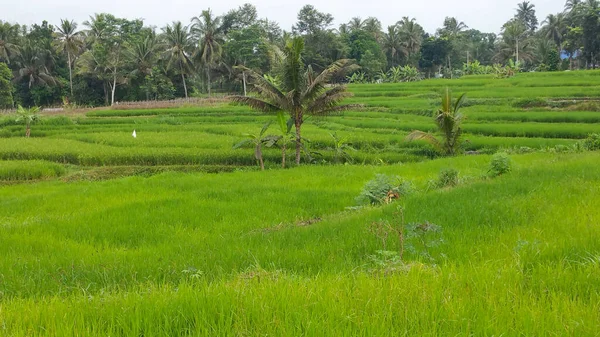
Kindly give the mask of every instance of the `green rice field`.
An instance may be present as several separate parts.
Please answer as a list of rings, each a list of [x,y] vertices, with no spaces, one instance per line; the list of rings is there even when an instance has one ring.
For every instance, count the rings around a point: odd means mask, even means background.
[[[165,109],[108,109],[46,115],[32,127],[32,138],[24,138],[25,129],[10,116],[0,117],[0,336],[485,336],[600,336],[600,151],[588,151],[582,143],[591,134],[600,133],[600,71],[552,73],[528,73],[501,80],[486,76],[469,76],[456,80],[427,80],[413,83],[352,85],[350,103],[363,106],[339,115],[309,118],[302,128],[314,160],[303,154],[303,165],[281,168],[281,150],[274,148],[264,149],[266,171],[258,170],[252,146],[233,149],[246,132],[257,132],[274,117],[231,104]],[[411,130],[436,131],[431,113],[439,106],[445,86],[457,94],[466,92],[464,154],[442,158],[426,143],[405,141]],[[366,184],[382,174],[400,178],[408,188],[396,201],[370,207],[357,201]],[[495,152],[507,153],[511,170],[496,176],[489,173]],[[336,163],[333,134],[348,140],[350,159]],[[458,173],[453,184],[441,186],[434,184],[448,169]]]

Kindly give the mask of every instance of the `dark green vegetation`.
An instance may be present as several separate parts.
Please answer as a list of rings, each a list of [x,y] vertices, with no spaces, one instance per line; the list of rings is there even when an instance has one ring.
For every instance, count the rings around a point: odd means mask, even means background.
[[[108,13],[97,13],[79,24],[67,19],[52,23],[44,22],[26,27],[13,22],[0,22],[0,109],[22,106],[62,106],[68,108],[110,105],[127,101],[149,101],[227,93],[247,94],[248,68],[277,82],[277,59],[290,37],[301,37],[307,46],[302,58],[304,65],[318,73],[340,59],[352,59],[361,67],[347,77],[339,76],[333,79],[335,83],[412,82],[426,78],[441,77],[452,79],[467,75],[489,74],[499,78],[510,77],[521,71],[551,71],[585,69],[595,69],[600,62],[600,6],[598,0],[568,0],[562,12],[549,15],[543,20],[537,18],[535,4],[527,0],[519,4],[513,16],[499,29],[500,34],[479,31],[454,17],[439,18],[442,27],[433,32],[427,32],[414,18],[402,17],[394,24],[384,28],[376,17],[363,18],[355,17],[338,27],[333,27],[334,17],[307,4],[300,10],[291,32],[284,32],[273,19],[259,18],[256,8],[248,3],[221,15],[205,10],[189,21],[176,21],[158,29],[144,24],[143,20],[120,18]]]

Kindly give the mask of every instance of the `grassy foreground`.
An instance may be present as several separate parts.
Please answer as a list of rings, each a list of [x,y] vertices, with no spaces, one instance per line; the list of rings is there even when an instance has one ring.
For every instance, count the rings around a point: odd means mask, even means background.
[[[513,155],[514,171],[495,179],[484,179],[490,156],[471,156],[402,165],[382,166],[310,166],[278,171],[221,173],[216,175],[172,173],[99,182],[43,182],[1,187],[0,197],[0,336],[437,336],[596,336],[600,330],[600,186],[599,153]],[[403,268],[390,270],[373,259],[382,248],[380,241],[367,230],[370,223],[384,219],[394,221],[395,204],[380,208],[350,209],[361,187],[377,173],[396,174],[414,182],[418,191],[401,201],[407,222],[431,222],[443,227],[444,244],[431,249],[434,261],[409,253]],[[458,169],[464,183],[450,189],[426,190],[427,182],[445,168]],[[398,249],[393,242],[387,249]]]

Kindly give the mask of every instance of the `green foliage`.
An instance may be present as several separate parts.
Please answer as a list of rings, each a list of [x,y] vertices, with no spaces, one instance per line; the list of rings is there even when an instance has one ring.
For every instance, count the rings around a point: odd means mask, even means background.
[[[512,170],[512,163],[511,158],[505,152],[500,152],[495,154],[492,158],[488,172],[491,177],[496,177],[508,173]]]
[[[440,171],[437,180],[430,181],[429,188],[434,189],[450,187],[453,187],[459,184],[459,174],[458,170],[451,168],[445,168]]]
[[[560,70],[560,63],[561,61],[560,56],[557,50],[553,48],[553,49],[549,50],[547,58],[548,62],[547,70],[550,71],[556,71]]]
[[[595,151],[600,150],[600,134],[598,133],[595,133],[591,134],[585,139],[584,144],[584,148],[589,151]]]
[[[371,205],[377,205],[386,204],[409,195],[414,192],[414,186],[410,181],[402,179],[401,177],[382,174],[377,174],[374,179],[367,182],[359,195],[356,199],[357,204],[362,205],[370,204]]]
[[[483,65],[477,60],[475,60],[475,61],[463,64],[463,71],[464,75],[482,75],[493,74],[495,71],[493,66],[487,66]]]
[[[35,123],[40,119],[39,113],[40,111],[39,107],[28,108],[24,108],[19,105],[16,114],[15,122],[24,124],[26,127],[25,137],[30,138],[30,126]]]
[[[407,138],[408,141],[421,140],[425,141],[430,144],[438,151],[445,155],[455,155],[461,150],[461,143],[463,115],[459,112],[466,97],[464,93],[453,103],[450,91],[447,87],[442,97],[442,108],[437,111],[434,115],[434,119],[439,132],[442,137],[442,142],[429,133],[421,131],[413,131]]]
[[[352,163],[353,159],[349,151],[357,151],[352,146],[348,144],[348,137],[341,137],[336,133],[330,133],[334,143],[333,150],[334,154],[333,158],[333,162],[336,164],[341,163],[339,162]]]
[[[11,81],[13,76],[10,70],[6,64],[0,61],[0,109],[6,109],[14,107],[13,94],[13,87]]]

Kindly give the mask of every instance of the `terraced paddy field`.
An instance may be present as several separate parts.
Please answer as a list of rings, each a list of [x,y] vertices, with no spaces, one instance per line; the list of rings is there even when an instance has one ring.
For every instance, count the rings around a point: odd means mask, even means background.
[[[587,151],[581,142],[592,133],[600,133],[600,72],[569,72],[557,74],[524,74],[505,80],[480,77],[389,85],[351,85],[355,96],[348,101],[365,107],[341,115],[309,119],[303,129],[316,163],[281,169],[279,149],[265,149],[267,171],[258,171],[251,148],[232,149],[245,132],[258,132],[264,123],[275,118],[225,103],[217,106],[135,110],[99,110],[65,116],[46,116],[32,128],[32,139],[23,138],[24,128],[5,117],[0,136],[0,336],[535,336],[598,336],[600,321],[600,151]],[[448,85],[456,93],[467,92],[465,150],[475,154],[442,159],[425,143],[407,143],[404,137],[414,129],[434,131],[431,113],[439,104],[439,93]],[[379,173],[400,178],[404,189],[399,200],[379,206],[366,206],[356,199]],[[352,161],[335,165],[332,133],[348,139]],[[496,151],[507,151],[511,170],[498,176],[489,173]],[[436,184],[450,171],[458,173],[451,184]]]

